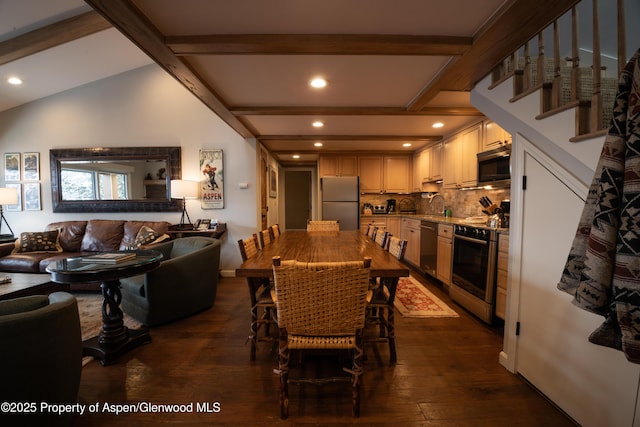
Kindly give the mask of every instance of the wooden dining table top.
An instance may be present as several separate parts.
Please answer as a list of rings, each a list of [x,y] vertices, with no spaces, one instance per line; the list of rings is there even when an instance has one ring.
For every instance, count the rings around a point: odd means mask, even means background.
[[[361,260],[368,256],[372,259],[370,275],[374,277],[408,277],[410,272],[409,268],[363,233],[357,230],[353,231],[325,232],[291,231],[284,232],[236,269],[236,276],[247,277],[269,277],[273,276],[272,261],[273,256],[280,256],[282,260],[294,259],[303,262],[335,262]]]

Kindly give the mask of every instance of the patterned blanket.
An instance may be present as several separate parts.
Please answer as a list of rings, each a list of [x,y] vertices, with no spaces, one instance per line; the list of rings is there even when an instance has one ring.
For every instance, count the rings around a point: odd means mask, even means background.
[[[620,75],[611,123],[581,217],[577,232],[564,269],[558,288],[574,296],[574,304],[584,309],[605,316],[603,324],[590,335],[589,342],[623,351],[628,360],[640,364],[640,101],[640,50],[638,50]]]

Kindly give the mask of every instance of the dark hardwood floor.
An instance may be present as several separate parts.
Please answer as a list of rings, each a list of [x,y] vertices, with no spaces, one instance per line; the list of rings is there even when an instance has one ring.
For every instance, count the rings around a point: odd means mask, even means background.
[[[250,426],[271,425],[340,425],[449,427],[482,426],[572,426],[576,425],[518,376],[511,374],[497,362],[502,345],[502,330],[500,326],[488,327],[448,299],[439,286],[428,283],[428,287],[460,314],[459,318],[406,319],[396,314],[398,359],[396,365],[390,365],[387,345],[382,343],[366,347],[367,359],[363,376],[361,418],[351,418],[350,387],[343,382],[320,387],[292,385],[290,389],[290,418],[285,421],[280,420],[278,402],[278,377],[272,372],[277,366],[275,354],[267,343],[259,343],[256,361],[249,361],[249,346],[246,341],[249,329],[248,289],[243,278],[222,278],[214,307],[206,312],[150,330],[154,341],[129,353],[117,364],[105,367],[94,361],[83,368],[79,397],[82,403],[97,405],[99,411],[75,417],[74,426],[140,426],[165,424]],[[149,404],[187,405],[181,413],[157,412]],[[144,410],[114,414],[115,405],[140,404]],[[114,406],[105,412],[105,404]]]

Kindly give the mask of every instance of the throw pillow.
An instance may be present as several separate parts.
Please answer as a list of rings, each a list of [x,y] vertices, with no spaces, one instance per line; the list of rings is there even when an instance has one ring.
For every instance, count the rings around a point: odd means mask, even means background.
[[[138,232],[135,239],[131,246],[126,249],[133,249],[131,250],[139,249],[143,246],[148,245],[154,243],[159,243],[165,240],[170,237],[166,234],[160,235],[154,230],[146,226],[142,226]]]
[[[55,230],[40,232],[22,232],[19,239],[17,239],[12,253],[25,253],[30,252],[51,253],[62,252],[63,250],[59,242],[59,230]]]

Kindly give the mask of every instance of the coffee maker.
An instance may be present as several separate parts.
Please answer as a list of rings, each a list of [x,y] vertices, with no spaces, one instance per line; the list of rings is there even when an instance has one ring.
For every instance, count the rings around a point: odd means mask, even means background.
[[[389,199],[387,200],[386,213],[388,214],[395,213],[396,209],[396,200],[394,199]]]

